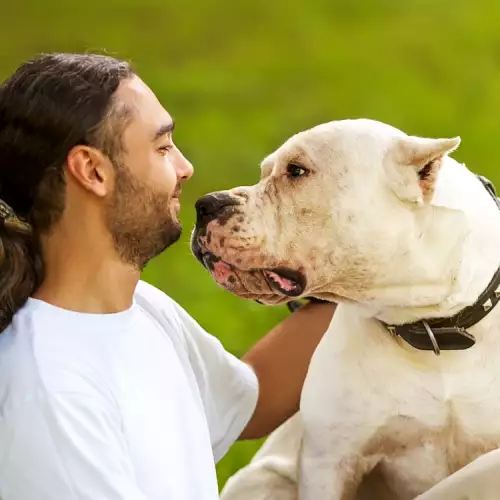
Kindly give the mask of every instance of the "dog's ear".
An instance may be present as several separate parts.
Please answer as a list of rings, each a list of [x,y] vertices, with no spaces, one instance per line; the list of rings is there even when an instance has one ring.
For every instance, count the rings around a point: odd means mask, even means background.
[[[391,159],[386,163],[393,190],[400,199],[420,204],[431,198],[434,190],[437,174],[444,156],[457,149],[461,141],[460,137],[436,139],[407,136],[396,140],[391,152]]]

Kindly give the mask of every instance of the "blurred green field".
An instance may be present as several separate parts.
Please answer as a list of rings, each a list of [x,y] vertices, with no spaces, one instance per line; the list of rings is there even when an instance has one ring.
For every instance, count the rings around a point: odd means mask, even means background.
[[[195,166],[195,175],[184,191],[182,219],[186,230],[180,243],[149,265],[144,278],[161,288],[183,305],[206,329],[220,338],[228,350],[239,356],[288,312],[283,308],[268,308],[233,297],[218,288],[190,254],[188,239],[194,219],[193,201],[206,192],[257,181],[259,161],[290,135],[321,122],[350,117],[368,117],[386,121],[412,134],[434,136],[461,136],[463,142],[454,157],[500,184],[496,153],[500,132],[500,2],[493,0],[345,0],[273,1],[117,0],[74,2],[63,0],[21,0],[16,2],[0,1],[0,79],[7,77],[21,61],[43,51],[103,51],[132,61],[140,75],[150,85],[177,121],[176,142]],[[258,443],[237,443],[217,467],[221,486],[230,474],[249,461]]]

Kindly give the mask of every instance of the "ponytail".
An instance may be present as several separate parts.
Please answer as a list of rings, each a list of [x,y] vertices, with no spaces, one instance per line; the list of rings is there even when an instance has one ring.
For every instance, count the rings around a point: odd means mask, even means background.
[[[27,223],[17,218],[8,205],[0,200],[0,334],[10,323],[14,315],[25,303],[41,283],[43,268],[40,251],[32,227]]]

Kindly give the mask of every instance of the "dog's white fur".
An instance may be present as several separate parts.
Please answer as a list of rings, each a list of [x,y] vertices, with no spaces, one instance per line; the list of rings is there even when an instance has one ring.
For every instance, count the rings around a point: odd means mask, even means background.
[[[244,280],[244,269],[282,265],[303,271],[308,281],[304,294],[340,301],[330,326],[313,357],[303,391],[300,412],[273,433],[251,463],[229,480],[222,494],[222,500],[283,500],[412,499],[420,495],[422,500],[496,499],[500,497],[500,451],[500,415],[500,305],[469,331],[477,337],[477,345],[466,351],[443,351],[439,357],[432,352],[419,351],[391,336],[378,320],[399,324],[425,318],[448,316],[475,302],[491,279],[500,262],[500,211],[475,175],[448,155],[459,145],[459,139],[425,139],[407,135],[392,127],[372,120],[348,120],[324,124],[294,136],[263,162],[263,176],[258,185],[228,191],[230,195],[244,199],[239,234],[229,233],[229,226],[212,225],[212,250],[229,263],[237,254],[241,280],[231,291],[243,296],[256,296],[268,304],[287,299],[264,294],[258,280]],[[302,179],[289,179],[286,167],[298,162],[311,172]],[[430,170],[426,179],[420,180],[418,173],[426,164]],[[231,239],[231,245],[216,247],[221,236]]]

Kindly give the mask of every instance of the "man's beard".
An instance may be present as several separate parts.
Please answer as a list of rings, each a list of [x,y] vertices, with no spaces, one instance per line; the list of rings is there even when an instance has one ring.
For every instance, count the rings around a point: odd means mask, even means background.
[[[106,221],[117,251],[124,262],[131,264],[142,270],[149,261],[158,255],[180,238],[182,230],[181,224],[172,213],[172,195],[155,191],[134,178],[126,166],[115,162],[116,180],[114,192],[106,207]],[[177,186],[174,194],[178,192],[180,186]]]

